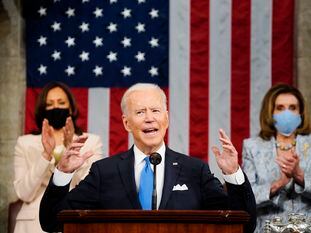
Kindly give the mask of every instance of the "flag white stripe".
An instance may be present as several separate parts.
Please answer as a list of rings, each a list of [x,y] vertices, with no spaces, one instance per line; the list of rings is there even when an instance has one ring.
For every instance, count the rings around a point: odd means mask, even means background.
[[[250,107],[250,136],[255,136],[259,131],[259,115],[261,104],[262,99],[264,95],[271,85],[271,67],[272,35],[272,0],[253,0],[251,8],[251,74]]]
[[[171,148],[180,152],[188,154],[189,152],[189,103],[189,84],[190,76],[189,77],[190,64],[190,0],[179,1],[171,0],[170,3],[170,34],[169,49],[170,53],[169,66],[170,67],[169,74],[169,95],[170,107],[169,111],[170,115],[170,123],[168,139]]]
[[[103,142],[103,153],[104,157],[109,156],[109,118],[110,114],[109,110],[110,102],[110,93],[109,89],[105,88],[89,88],[88,99],[88,132],[96,134],[100,136]]]
[[[214,145],[220,146],[218,138],[218,129],[222,128],[230,135],[230,94],[231,66],[231,6],[232,2],[227,0],[211,0],[210,3],[210,67],[209,81],[210,79],[209,90],[209,162],[211,170],[217,177],[222,178],[220,170],[217,165],[215,158],[210,148]]]

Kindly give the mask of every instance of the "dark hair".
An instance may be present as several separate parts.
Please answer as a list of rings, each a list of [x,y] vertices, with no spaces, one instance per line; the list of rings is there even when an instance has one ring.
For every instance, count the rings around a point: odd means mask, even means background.
[[[310,118],[307,104],[301,92],[296,88],[287,84],[278,84],[271,87],[265,95],[263,99],[260,114],[260,125],[261,129],[259,133],[260,137],[265,140],[269,140],[272,136],[276,136],[277,129],[274,127],[273,112],[274,111],[276,98],[281,94],[291,94],[296,97],[299,103],[299,109],[302,120],[302,122],[296,131],[296,134],[301,134],[303,135],[310,134],[311,130],[310,123]]]
[[[40,134],[42,130],[42,123],[44,119],[44,115],[46,108],[46,103],[48,92],[52,89],[56,88],[57,87],[61,88],[66,94],[69,101],[71,112],[71,118],[72,118],[76,134],[80,135],[82,134],[82,130],[77,126],[76,121],[79,115],[79,113],[77,105],[74,96],[67,85],[61,82],[58,82],[54,81],[56,82],[51,82],[45,85],[39,95],[36,102],[35,113],[35,119],[38,130],[33,132],[35,134]]]

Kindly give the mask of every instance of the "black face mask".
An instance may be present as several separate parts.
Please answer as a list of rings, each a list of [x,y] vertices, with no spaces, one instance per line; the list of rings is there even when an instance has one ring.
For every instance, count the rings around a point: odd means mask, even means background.
[[[49,121],[49,125],[50,125],[55,129],[60,129],[65,126],[66,120],[68,116],[70,116],[69,112],[69,108],[56,108],[49,110],[45,110],[45,112],[44,117]]]

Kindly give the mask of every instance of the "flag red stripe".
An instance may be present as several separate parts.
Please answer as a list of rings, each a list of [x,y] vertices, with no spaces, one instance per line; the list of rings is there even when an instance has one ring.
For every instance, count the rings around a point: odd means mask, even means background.
[[[232,23],[231,64],[231,135],[232,141],[240,155],[241,155],[242,141],[245,138],[249,137],[249,127],[250,115],[249,111],[250,103],[250,41],[251,5],[250,0],[232,0]],[[241,162],[241,156],[239,158]]]
[[[191,26],[190,36],[191,34],[190,45],[191,50],[190,55],[190,118],[189,147],[190,147],[189,151],[192,156],[198,157],[206,161],[207,160],[208,142],[208,134],[209,126],[208,128],[209,110],[209,7],[210,1],[191,1],[191,18],[190,22]]]
[[[272,85],[281,82],[291,84],[293,83],[293,59],[294,55],[293,50],[294,40],[293,42],[294,30],[294,18],[295,0],[273,0],[273,11],[272,34]]]
[[[110,119],[109,128],[109,155],[113,155],[120,152],[128,150],[128,133],[124,128],[122,120],[122,114],[120,106],[121,100],[122,97],[126,89],[122,88],[111,88],[110,91],[110,114],[109,121]]]
[[[88,122],[88,89],[86,88],[71,88],[71,90],[73,94],[75,97],[79,111],[79,116],[77,121],[77,125],[84,131],[82,132],[87,132],[88,130],[87,124]],[[92,117],[91,115],[90,117]]]
[[[25,134],[31,133],[37,130],[37,126],[35,122],[35,106],[37,98],[41,90],[41,88],[27,88],[26,91],[26,98],[25,103],[26,101],[25,108],[25,125],[24,130]]]

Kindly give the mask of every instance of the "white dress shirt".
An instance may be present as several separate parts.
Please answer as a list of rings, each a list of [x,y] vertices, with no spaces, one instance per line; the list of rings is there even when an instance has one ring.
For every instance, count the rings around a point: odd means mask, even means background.
[[[156,166],[156,175],[157,203],[157,210],[159,207],[162,195],[163,186],[164,182],[164,178],[165,158],[165,150],[166,148],[164,143],[162,143],[162,145],[156,152],[160,154],[162,158],[162,159],[161,163]],[[144,167],[146,162],[145,162],[144,158],[150,155],[146,155],[141,151],[134,145],[134,154],[135,158],[134,167],[135,175],[136,189],[138,194],[140,183],[140,176],[141,172]],[[153,170],[155,166],[151,165],[151,169]]]

